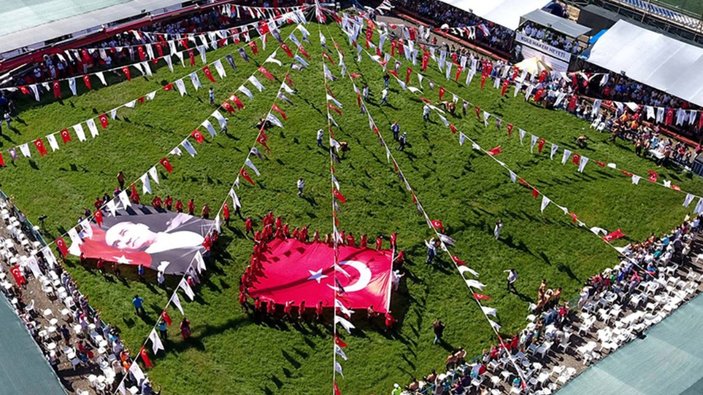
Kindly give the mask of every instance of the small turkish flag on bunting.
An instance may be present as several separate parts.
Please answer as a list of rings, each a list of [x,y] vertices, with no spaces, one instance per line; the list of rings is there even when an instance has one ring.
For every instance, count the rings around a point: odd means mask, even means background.
[[[455,126],[454,124],[450,124],[449,126],[452,133],[455,134],[456,134],[458,130]]]
[[[146,97],[142,96],[138,98],[137,101],[139,104],[143,104],[145,102],[145,98]]]
[[[336,336],[335,335],[334,340],[335,344],[342,348],[346,348],[347,346],[347,345],[340,337]]]
[[[108,118],[106,114],[101,114],[98,118],[101,125],[103,129],[107,128],[109,123]]]
[[[60,85],[58,81],[54,81],[53,84],[53,93],[55,98],[57,99],[61,99],[61,92]]]
[[[674,184],[672,184],[671,187],[671,189],[678,191],[681,191],[681,189],[678,185]]]
[[[242,109],[245,107],[242,101],[235,95],[234,95],[229,99],[232,101],[233,101],[238,109]]]
[[[328,103],[328,108],[333,111],[335,112],[341,116],[342,115],[342,111],[338,107],[331,103]]]
[[[94,218],[98,226],[102,226],[103,220],[103,215],[101,211],[100,210],[96,210],[94,214]]]
[[[600,161],[596,161],[596,164],[601,167],[605,167],[606,166],[605,162]]]
[[[625,236],[625,235],[621,230],[619,227],[618,229],[610,233],[603,237],[604,241],[609,242],[619,239]]]
[[[138,50],[138,54],[140,61],[145,61],[146,59],[146,54],[143,47],[141,46],[140,46],[136,49]]]
[[[159,161],[160,163],[165,169],[169,174],[171,174],[173,170],[173,167],[168,158],[164,157]]]
[[[69,129],[62,129],[60,133],[62,139],[64,143],[67,143],[71,141],[71,136],[68,130]]]
[[[336,382],[336,380],[333,385],[334,389],[334,395],[342,395],[341,391],[338,386]]]
[[[255,183],[249,174],[246,169],[242,168],[240,171],[240,175],[247,181],[252,185],[255,185]]]
[[[361,76],[361,74],[357,73],[352,73],[351,72],[350,77],[354,79],[362,77]]]
[[[163,90],[167,91],[171,91],[173,88],[173,83],[169,83],[163,86]]]
[[[444,229],[443,224],[441,220],[431,220],[431,223],[433,227],[443,233],[444,233],[445,230]]]
[[[214,83],[216,82],[208,66],[207,65],[203,67],[202,70],[204,74],[210,81]]]
[[[91,90],[92,88],[91,82],[89,76],[90,75],[84,75],[83,78],[83,80],[88,90]]]
[[[68,248],[63,238],[62,237],[58,237],[55,241],[57,247],[61,255],[61,256],[65,258],[68,253]]]
[[[233,113],[235,110],[233,106],[228,102],[223,102],[221,106],[224,109],[229,113]]]
[[[336,199],[342,203],[346,203],[346,198],[336,189],[333,190],[333,195]]]
[[[132,202],[136,204],[139,204],[140,200],[140,197],[137,191],[136,184],[132,184],[131,187],[130,196],[129,196]]]
[[[191,136],[195,139],[197,143],[201,144],[204,142],[204,138],[202,134],[199,130],[195,129],[191,134]]]
[[[507,80],[502,84],[501,91],[501,96],[505,96],[506,93],[508,89],[509,85],[508,81]]]
[[[394,70],[388,70],[388,74],[389,73],[396,77],[397,78],[399,78],[398,75],[397,71],[393,69]]]
[[[1,153],[0,154],[0,167],[5,167],[6,165],[4,161],[4,159]]]
[[[656,171],[652,170],[648,170],[648,176],[649,174],[648,180],[651,182],[656,183],[658,178],[658,174]]]
[[[441,101],[443,98],[446,92],[445,88],[444,87],[440,87],[439,90],[439,100]]]
[[[457,82],[458,84],[459,78],[460,78],[463,71],[463,68],[461,66],[457,66],[457,70],[455,76],[455,82]]]
[[[293,54],[290,48],[284,43],[283,43],[280,45],[283,50],[289,58],[293,58]]]
[[[497,146],[488,151],[488,154],[492,156],[495,156],[501,153],[502,153],[502,148],[501,146]]]
[[[128,66],[125,66],[121,69],[124,74],[126,79],[129,81],[131,80],[131,74],[130,70]]]
[[[271,81],[272,81],[276,78],[263,66],[258,67],[258,71],[264,75],[265,77]]]
[[[257,137],[256,141],[262,145],[267,151],[267,152],[271,150],[270,149],[267,144],[268,138],[267,134],[262,130],[258,136]]]
[[[19,88],[22,93],[26,95],[29,95],[30,93],[29,89],[26,86],[22,85]]]
[[[490,296],[478,293],[473,293],[473,297],[477,300],[484,301],[492,300]]]
[[[570,215],[573,223],[575,223],[578,219],[577,215],[573,212],[570,212]]]
[[[285,112],[277,105],[274,103],[272,107],[272,110],[277,112],[281,115],[284,120],[287,120],[287,116]]]
[[[532,196],[536,199],[539,195],[539,191],[535,188],[533,186],[532,191]]]
[[[180,40],[181,45],[185,48],[187,49],[189,48],[188,39],[186,38],[184,38]]]
[[[545,140],[542,138],[541,137],[538,141],[538,150],[539,154],[541,154],[543,150],[545,144]]]
[[[188,52],[189,58],[189,62],[190,66],[195,66],[195,60],[194,53],[192,49],[189,49]]]
[[[452,256],[453,261],[459,266],[462,266],[466,264],[465,261],[461,260],[460,258],[456,256]]]
[[[621,170],[621,172],[624,176],[629,177],[633,176],[632,175],[632,173],[629,173],[631,172],[625,170]]]
[[[581,158],[579,154],[573,154],[572,159],[572,163],[578,166],[580,164],[580,160]]]
[[[143,347],[142,347],[139,353],[140,358],[144,364],[147,369],[152,369],[153,365],[151,361],[145,348]]]
[[[408,84],[413,71],[412,68],[408,67],[407,66],[406,72],[406,76],[405,80],[406,84]]]
[[[298,45],[298,49],[303,56],[308,59],[310,59],[310,55],[309,54],[301,44],[299,47]]]
[[[40,155],[41,156],[45,156],[47,153],[47,151],[41,138],[37,138],[34,142],[34,144],[36,148]]]
[[[248,44],[254,55],[258,54],[258,47],[255,41],[250,41]]]
[[[506,128],[507,128],[507,133],[509,137],[512,135],[513,125],[512,123],[509,123]]]
[[[486,74],[482,74],[480,83],[480,87],[483,91],[486,82],[487,76]]]
[[[478,106],[476,106],[474,110],[475,112],[476,117],[479,121],[480,120],[481,108]]]

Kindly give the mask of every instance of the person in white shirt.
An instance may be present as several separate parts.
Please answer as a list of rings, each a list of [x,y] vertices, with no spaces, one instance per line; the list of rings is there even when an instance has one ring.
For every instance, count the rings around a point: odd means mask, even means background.
[[[317,132],[316,138],[318,147],[323,147],[323,141],[324,133],[322,129],[319,129]]]
[[[303,178],[300,178],[297,182],[298,196],[301,197],[302,197],[304,189],[305,184]]]
[[[388,104],[388,98],[389,92],[388,88],[384,88],[382,91],[382,96],[380,105],[387,104]]]
[[[516,270],[514,269],[510,269],[508,270],[503,271],[507,273],[508,273],[507,280],[507,289],[508,291],[517,293],[517,291],[515,288],[514,284],[517,280],[518,278],[518,274]]]

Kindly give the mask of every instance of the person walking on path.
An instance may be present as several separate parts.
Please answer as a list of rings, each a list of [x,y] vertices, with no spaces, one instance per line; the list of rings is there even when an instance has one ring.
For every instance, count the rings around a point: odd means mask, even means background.
[[[437,319],[432,324],[434,335],[435,335],[433,343],[434,344],[442,343],[442,337],[445,327],[444,323],[441,320]]]
[[[139,295],[135,295],[132,301],[132,303],[135,308],[136,314],[142,316],[145,312],[143,305],[144,300]]]
[[[119,171],[117,175],[117,180],[119,184],[120,188],[120,190],[124,190],[125,182],[125,176],[123,172],[121,171]]]
[[[505,270],[504,272],[508,273],[507,280],[507,290],[514,293],[518,293],[514,285],[518,278],[518,274],[516,270],[513,268],[509,270]]]
[[[495,225],[493,234],[494,234],[495,239],[497,240],[500,238],[500,234],[503,227],[503,224],[501,220],[499,218]]]

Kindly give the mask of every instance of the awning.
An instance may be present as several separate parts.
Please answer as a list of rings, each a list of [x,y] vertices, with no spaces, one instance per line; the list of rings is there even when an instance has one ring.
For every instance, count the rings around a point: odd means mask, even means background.
[[[4,53],[71,34],[85,31],[89,29],[99,28],[103,25],[124,19],[174,6],[180,7],[184,0],[96,0],[92,1],[80,0],[60,0],[48,2],[39,2],[31,0],[14,0],[5,2],[0,5],[0,20],[4,21],[0,30],[0,53]]]
[[[538,25],[548,27],[553,30],[570,37],[575,38],[590,32],[591,28],[579,24],[568,19],[562,18],[547,12],[538,9],[528,13],[522,17],[523,20],[532,22]]]
[[[624,72],[627,77],[703,107],[703,49],[620,20],[602,36],[591,49],[587,61],[593,64],[617,73]]]
[[[508,28],[515,31],[520,25],[520,17],[532,11],[543,8],[551,2],[551,0],[453,0],[440,0],[443,2],[465,11],[470,12],[482,18]]]

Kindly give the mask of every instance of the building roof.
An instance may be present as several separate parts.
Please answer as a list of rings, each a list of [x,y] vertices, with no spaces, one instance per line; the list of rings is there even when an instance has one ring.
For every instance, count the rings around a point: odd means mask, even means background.
[[[591,28],[584,26],[565,18],[562,18],[542,10],[537,9],[522,16],[522,20],[533,22],[539,25],[548,27],[551,29],[570,37],[575,38],[590,32]]]
[[[543,8],[551,2],[551,0],[493,0],[489,1],[485,0],[440,0],[445,3],[449,4],[462,10],[470,12],[482,18],[508,28],[512,30],[516,30],[520,24],[520,17],[525,14],[534,10]]]
[[[5,53],[21,48],[42,44],[47,41],[68,35],[82,32],[98,30],[102,25],[175,6],[179,7],[184,0],[33,0],[0,1],[0,18],[3,22],[0,26],[0,53]]]

